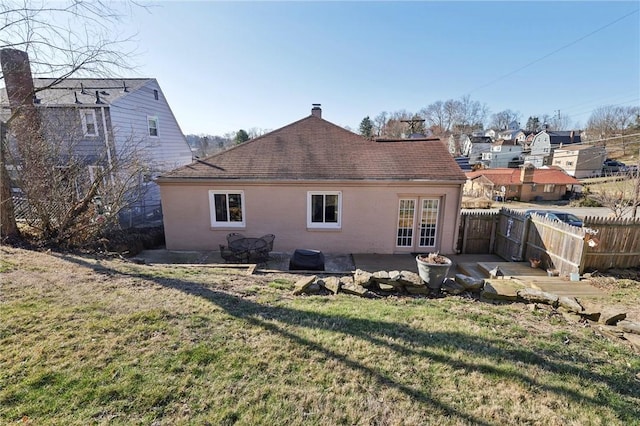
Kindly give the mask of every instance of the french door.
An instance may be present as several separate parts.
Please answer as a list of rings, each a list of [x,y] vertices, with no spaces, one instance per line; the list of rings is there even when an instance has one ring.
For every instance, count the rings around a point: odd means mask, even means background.
[[[415,251],[432,251],[436,248],[438,234],[439,202],[438,198],[404,198],[399,200],[398,221],[397,232],[396,247],[401,248],[411,249]]]

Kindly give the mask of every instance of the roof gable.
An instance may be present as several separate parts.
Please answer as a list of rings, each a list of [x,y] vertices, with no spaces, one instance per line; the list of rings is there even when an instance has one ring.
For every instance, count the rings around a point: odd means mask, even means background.
[[[217,154],[177,169],[161,177],[159,183],[171,179],[232,179],[263,180],[408,180],[465,181],[465,176],[440,139],[416,139],[376,141],[369,140],[318,117],[312,115],[286,126]]]

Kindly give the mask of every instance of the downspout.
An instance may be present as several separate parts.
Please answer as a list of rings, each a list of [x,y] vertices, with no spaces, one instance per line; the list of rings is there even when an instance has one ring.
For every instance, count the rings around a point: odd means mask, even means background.
[[[104,135],[107,152],[107,160],[109,167],[109,174],[112,186],[116,183],[113,175],[113,167],[110,148],[109,143],[109,139],[107,126],[105,112],[105,107],[100,107],[101,111],[102,121],[104,131]]]

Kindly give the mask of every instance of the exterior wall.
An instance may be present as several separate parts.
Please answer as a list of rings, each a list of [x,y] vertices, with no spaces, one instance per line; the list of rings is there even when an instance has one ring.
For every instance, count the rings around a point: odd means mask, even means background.
[[[518,145],[495,145],[491,147],[491,152],[483,154],[483,160],[486,160],[486,163],[489,168],[507,168],[513,159],[519,157],[522,152],[522,147]]]
[[[543,131],[534,136],[530,146],[531,150],[530,154],[533,156],[546,156],[550,155],[551,151],[551,144],[549,134]]]
[[[110,126],[110,120],[107,113],[104,121],[102,118],[103,108],[89,105],[80,107],[57,106],[49,107],[40,107],[39,111],[42,118],[44,137],[53,146],[60,147],[60,153],[68,152],[85,160],[87,164],[106,163],[108,158],[107,147],[113,155],[113,146],[109,144],[110,136],[105,133],[105,123],[108,130]],[[93,110],[95,114],[97,135],[93,136],[85,136],[81,116],[81,110]],[[61,158],[62,163],[66,160]]]
[[[116,148],[118,152],[130,150],[132,145],[136,144],[149,153],[149,159],[157,171],[167,171],[183,165],[189,164],[192,160],[191,150],[156,80],[151,80],[145,85],[129,94],[118,99],[111,104],[110,111],[114,134]],[[149,137],[147,118],[151,116],[158,117],[158,137]],[[154,90],[158,90],[158,101],[154,96]]]
[[[520,194],[520,201],[524,202],[537,200],[544,201],[549,201],[560,200],[565,194],[567,190],[567,185],[560,185],[556,184],[553,192],[544,192],[544,184],[522,184]]]
[[[220,245],[226,245],[226,235],[232,232],[239,232],[247,236],[276,235],[274,250],[278,252],[290,252],[299,248],[316,249],[331,253],[393,253],[414,252],[414,248],[396,247],[399,200],[403,198],[440,198],[440,203],[436,246],[434,250],[448,255],[455,251],[461,199],[462,182],[457,184],[397,183],[363,183],[347,182],[313,183],[308,182],[258,183],[235,182],[225,183],[162,182],[160,186],[165,230],[166,248],[172,250],[218,250]],[[342,211],[341,230],[312,230],[307,228],[307,191],[342,191]],[[209,203],[209,190],[235,190],[244,192],[246,226],[242,228],[212,228]]]
[[[191,163],[192,155],[190,148],[156,80],[151,78],[146,84],[113,102],[110,107],[110,115],[113,126],[114,141],[117,153],[126,155],[136,151],[143,161],[149,163],[154,175]],[[150,184],[145,203],[160,203],[160,194],[155,184]],[[158,117],[158,137],[149,137],[148,120],[149,116]],[[155,99],[154,90],[158,92],[158,100]]]
[[[578,179],[599,176],[601,172],[603,163],[606,158],[606,151],[604,147],[594,146],[576,150],[566,149],[557,149],[554,151],[553,164],[563,168],[568,174],[573,176]]]

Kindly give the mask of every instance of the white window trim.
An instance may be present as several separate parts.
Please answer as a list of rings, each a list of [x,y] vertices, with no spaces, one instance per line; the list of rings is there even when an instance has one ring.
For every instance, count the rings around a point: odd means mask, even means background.
[[[307,228],[314,229],[341,229],[342,211],[342,191],[307,191]],[[324,223],[312,222],[312,195],[338,195],[338,202],[337,223]]]
[[[218,228],[246,228],[246,215],[245,200],[244,191],[240,190],[209,190],[209,199],[210,215],[211,227]],[[242,218],[242,222],[222,221],[217,221],[215,213],[215,199],[214,195],[223,194],[227,196],[228,201],[228,194],[240,194],[241,200]]]
[[[149,137],[154,138],[159,138],[159,121],[158,116],[147,116],[147,133]],[[155,126],[156,131],[156,135],[151,135],[151,128],[149,121],[151,121],[152,119],[155,123],[156,127]]]
[[[79,109],[83,128],[83,132],[84,136],[98,136],[98,126],[95,109],[85,108]],[[86,115],[87,111],[91,113],[93,117],[93,124],[95,129],[95,133],[89,133],[87,124]]]

